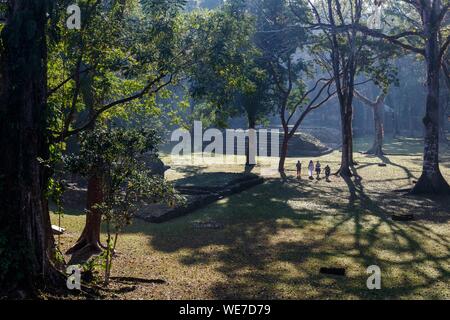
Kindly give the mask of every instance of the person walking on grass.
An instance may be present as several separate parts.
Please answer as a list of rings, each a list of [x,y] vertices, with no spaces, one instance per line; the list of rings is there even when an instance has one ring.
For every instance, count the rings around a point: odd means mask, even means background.
[[[301,179],[301,175],[302,165],[300,161],[298,161],[296,165],[297,173],[297,179],[301,180],[299,179]]]
[[[311,180],[313,179],[314,163],[312,160],[309,163],[308,169],[309,175],[309,179]]]
[[[325,174],[327,183],[328,182],[330,181],[331,169],[328,164],[325,168]]]
[[[317,180],[321,179],[320,178],[321,170],[321,165],[319,161],[317,161],[315,169],[317,176]]]

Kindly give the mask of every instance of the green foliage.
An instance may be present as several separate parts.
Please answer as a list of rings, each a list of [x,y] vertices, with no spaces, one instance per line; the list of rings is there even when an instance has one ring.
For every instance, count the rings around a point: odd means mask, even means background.
[[[147,152],[156,158],[157,154],[156,145],[160,139],[152,129],[98,128],[82,134],[80,138],[80,149],[78,153],[65,157],[65,164],[69,171],[88,177],[95,175],[103,177],[104,183],[103,187],[105,195],[104,203],[96,204],[106,219],[120,229],[131,222],[132,216],[142,202],[163,202],[174,205],[178,198],[172,186],[161,177],[153,176],[145,166],[142,156]]]
[[[87,177],[94,175],[103,177],[101,178],[104,197],[103,202],[95,204],[94,209],[99,210],[107,225],[108,239],[107,243],[108,247],[105,257],[106,261],[105,282],[109,277],[113,254],[119,233],[127,226],[131,224],[134,214],[143,204],[150,203],[164,202],[172,206],[181,201],[181,197],[177,195],[172,185],[168,183],[161,177],[155,176],[146,168],[142,156],[145,152],[157,157],[156,146],[159,140],[154,130],[145,129],[129,129],[114,127],[116,128],[99,128],[83,133],[80,138],[80,153],[66,157],[65,162],[69,170]],[[112,241],[111,231],[115,234],[113,243]]]
[[[77,154],[73,154],[64,158],[67,168],[72,172],[78,173],[85,176],[96,174],[98,170],[107,170],[109,166],[122,163],[124,160],[136,162],[135,158],[147,152],[157,153],[156,146],[159,142],[159,138],[156,132],[150,129],[136,129],[114,128],[98,127],[91,131],[85,132],[80,135],[80,149]]]
[[[336,36],[338,43],[338,53],[341,59],[340,64],[340,69],[345,69],[350,59],[354,59],[355,71],[355,76],[361,80],[355,84],[369,80],[386,92],[391,85],[398,85],[397,70],[394,65],[394,59],[398,59],[404,53],[395,46],[388,42],[382,40],[370,38],[360,32],[351,33],[353,32],[348,30],[337,32]],[[329,73],[332,68],[331,62],[332,52],[332,43],[330,40],[330,30],[324,28],[311,38],[310,53],[314,60],[314,64],[324,73]],[[333,3],[333,15],[335,18],[337,26],[344,25],[348,21],[357,17],[356,13],[350,8],[351,1],[339,1],[341,8],[341,13],[338,13],[337,7]],[[326,22],[328,18],[327,6],[322,6],[316,5],[317,12],[308,11],[303,20],[298,18],[298,22],[305,25],[317,23],[318,17]],[[360,23],[367,23],[371,11],[372,1],[363,2]]]
[[[49,128],[53,138],[64,140],[64,135],[76,128],[83,128],[89,121],[97,116],[101,122],[117,117],[128,121],[132,115],[153,116],[164,107],[157,103],[157,95],[169,97],[173,94],[167,87],[168,83],[176,84],[178,75],[181,71],[179,65],[185,62],[182,53],[185,47],[183,31],[180,27],[181,21],[179,17],[182,2],[165,0],[131,1],[104,1],[83,0],[78,2],[81,9],[82,23],[82,30],[70,30],[65,27],[67,2],[62,1],[56,6],[54,36],[49,47],[48,70],[48,81],[51,94],[48,99],[50,120]],[[132,99],[123,99],[141,92],[143,93]],[[103,108],[112,102],[116,102],[113,107]]]
[[[147,14],[153,14],[151,15],[160,14],[166,14],[168,13],[172,15],[177,15],[178,11],[182,9],[186,4],[188,0],[140,0],[144,12]]]
[[[313,77],[312,66],[305,62],[304,53],[305,45],[312,36],[307,33],[302,25],[296,24],[298,17],[294,16],[294,11],[299,12],[300,16],[306,11],[304,2],[295,2],[289,5],[287,2],[274,0],[263,0],[254,5],[254,14],[257,18],[257,27],[258,31],[255,37],[256,44],[263,55],[262,65],[266,71],[270,76],[270,80],[274,93],[275,104],[280,107],[286,104],[286,109],[293,112],[307,89],[307,82]]]
[[[192,16],[194,23],[199,29],[198,33],[212,36],[199,37],[199,44],[193,47],[198,51],[193,54],[198,57],[197,62],[191,69],[190,90],[193,99],[202,106],[196,110],[194,117],[211,120],[206,124],[213,124],[225,127],[229,117],[245,113],[251,122],[262,120],[271,110],[268,76],[260,64],[261,53],[255,45],[253,40],[255,32],[255,18],[247,10],[244,1],[228,1],[220,10],[195,12]]]

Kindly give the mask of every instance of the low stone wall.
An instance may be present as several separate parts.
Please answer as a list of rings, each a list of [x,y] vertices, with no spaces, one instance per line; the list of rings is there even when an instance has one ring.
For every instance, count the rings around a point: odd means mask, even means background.
[[[216,187],[211,188],[205,187],[193,187],[183,186],[176,188],[180,193],[187,196],[187,203],[184,205],[179,207],[171,208],[159,205],[149,205],[141,209],[136,216],[138,218],[148,222],[157,223],[161,223],[182,216],[186,215],[208,205],[231,195],[239,193],[260,184],[264,183],[264,178],[254,175],[246,175],[230,182],[222,188]]]

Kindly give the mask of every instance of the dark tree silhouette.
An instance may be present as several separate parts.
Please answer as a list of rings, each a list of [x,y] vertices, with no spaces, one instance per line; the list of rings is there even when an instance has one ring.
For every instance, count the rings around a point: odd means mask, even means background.
[[[46,168],[45,162],[49,154],[49,149],[46,131],[47,117],[46,93],[47,59],[46,29],[48,6],[46,0],[8,0],[7,6],[6,22],[1,32],[2,48],[0,64],[0,108],[2,123],[0,127],[0,141],[2,148],[0,159],[0,186],[2,194],[0,198],[0,267],[0,290],[9,295],[20,292],[31,294],[45,283],[48,289],[62,279],[53,264],[54,253],[54,242],[45,192],[50,174]]]

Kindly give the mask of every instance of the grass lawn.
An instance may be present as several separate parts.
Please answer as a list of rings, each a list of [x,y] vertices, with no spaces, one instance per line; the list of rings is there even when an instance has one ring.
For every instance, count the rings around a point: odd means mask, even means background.
[[[116,297],[126,299],[205,299],[228,298],[297,299],[450,299],[450,198],[414,198],[394,192],[394,190],[410,187],[420,174],[421,156],[415,152],[410,156],[397,154],[381,158],[355,154],[358,164],[354,169],[359,176],[347,181],[333,176],[331,182],[293,179],[296,159],[288,159],[288,181],[275,176],[268,178],[266,183],[208,206],[192,214],[161,224],[150,224],[137,219],[119,239],[118,254],[113,267],[113,276],[146,278],[156,281],[134,285]],[[167,173],[170,180],[192,179],[192,183],[203,183],[193,175],[206,177],[208,184],[219,181],[229,173],[243,172],[242,164],[225,165],[207,163],[195,166],[175,166]],[[84,223],[83,213],[69,212],[62,217],[62,226],[68,230],[61,238],[62,248],[66,249],[77,240]],[[376,264],[382,269],[382,289],[371,291],[366,288],[366,268]],[[320,267],[346,267],[347,277],[319,275]],[[328,164],[336,171],[341,153],[335,152],[319,159],[323,165]],[[412,213],[417,217],[414,222],[393,222],[391,214]],[[213,221],[223,225],[223,229],[198,229],[197,221]],[[442,171],[450,182],[450,156],[443,156]],[[405,146],[394,141],[387,149],[401,151]],[[262,164],[253,170],[258,175],[269,159],[260,159]],[[387,167],[377,166],[384,161]],[[302,159],[305,167],[308,159]]]

